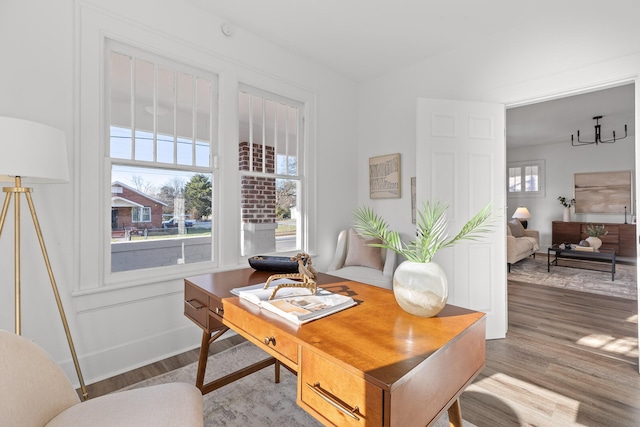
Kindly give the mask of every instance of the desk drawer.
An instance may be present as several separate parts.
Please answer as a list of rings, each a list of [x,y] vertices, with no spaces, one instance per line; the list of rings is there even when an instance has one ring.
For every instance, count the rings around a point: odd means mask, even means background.
[[[208,311],[208,297],[206,293],[198,288],[189,284],[185,284],[184,312],[185,316],[189,318],[206,331],[208,327],[207,321]]]
[[[306,348],[302,348],[299,378],[299,398],[303,403],[335,425],[344,426],[383,426],[383,391],[364,379],[350,372]]]
[[[225,304],[224,319],[230,322],[234,325],[232,329],[248,338],[251,337],[258,341],[263,346],[267,347],[266,352],[269,348],[291,361],[290,363],[285,363],[289,366],[297,366],[298,360],[298,346],[294,340],[280,329],[261,319],[232,304]],[[255,309],[259,312],[259,308],[255,305]]]

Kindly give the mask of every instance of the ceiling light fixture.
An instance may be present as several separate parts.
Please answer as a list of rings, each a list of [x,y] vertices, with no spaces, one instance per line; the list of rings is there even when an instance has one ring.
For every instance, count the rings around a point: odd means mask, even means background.
[[[613,138],[608,140],[601,140],[601,126],[598,121],[604,116],[596,116],[592,119],[596,120],[595,129],[595,139],[592,141],[580,141],[580,130],[577,131],[577,138],[574,142],[574,137],[572,133],[571,138],[572,146],[578,146],[594,144],[603,143],[613,143],[617,140],[623,139],[627,137],[627,126],[625,123],[624,129],[625,133],[624,137],[616,138],[616,134],[613,130]]]

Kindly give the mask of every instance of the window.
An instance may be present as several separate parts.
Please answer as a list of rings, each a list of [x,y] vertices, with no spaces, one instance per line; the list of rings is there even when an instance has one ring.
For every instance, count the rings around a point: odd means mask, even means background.
[[[208,261],[213,261],[211,220],[212,214],[213,173],[212,160],[217,150],[214,137],[217,133],[214,111],[217,98],[217,76],[116,42],[107,42],[107,60],[109,75],[107,81],[108,145],[105,152],[110,163],[111,179],[111,220],[110,224],[111,244],[111,272],[118,272]]]
[[[239,92],[239,169],[241,173],[241,252],[244,257],[259,254],[300,251],[303,247],[303,234],[302,219],[305,218],[302,201],[304,184],[304,173],[301,160],[304,145],[303,136],[303,104],[299,102],[242,85]]]
[[[151,207],[142,207],[138,208],[134,208],[132,211],[132,222],[151,222]]]
[[[544,188],[544,160],[534,160],[536,161],[518,162],[508,162],[507,168],[508,195],[517,197],[524,196],[542,197],[545,193]]]

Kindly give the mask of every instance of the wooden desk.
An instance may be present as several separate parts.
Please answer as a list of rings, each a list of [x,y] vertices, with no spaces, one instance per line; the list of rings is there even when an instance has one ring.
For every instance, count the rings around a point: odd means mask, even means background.
[[[244,269],[185,278],[185,315],[204,329],[196,384],[204,394],[243,376],[274,363],[282,363],[297,374],[297,404],[326,425],[353,426],[429,426],[447,409],[453,426],[463,426],[458,397],[485,366],[485,314],[449,305],[437,317],[426,319],[409,315],[398,306],[391,291],[319,273],[317,280],[319,285],[333,292],[350,295],[360,303],[356,306],[301,326],[297,326],[231,294],[232,288],[265,282],[270,274]],[[272,359],[206,385],[203,381],[209,344],[230,328],[271,355]]]

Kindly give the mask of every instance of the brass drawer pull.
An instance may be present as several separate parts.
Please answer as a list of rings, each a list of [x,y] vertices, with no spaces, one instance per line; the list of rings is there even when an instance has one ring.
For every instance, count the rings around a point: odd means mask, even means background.
[[[202,304],[195,299],[191,299],[189,300],[184,300],[184,302],[196,310],[199,310],[205,307],[206,306]],[[196,303],[201,304],[198,306],[196,306],[191,302],[196,301]]]
[[[335,397],[327,391],[321,388],[320,382],[316,382],[313,386],[306,382],[306,384],[309,388],[315,392],[320,397],[327,402],[342,412],[358,421],[361,419],[355,414],[360,412],[357,406],[352,409],[348,407],[345,403]]]
[[[268,346],[271,342],[275,347],[276,343],[276,340],[274,336],[270,336],[272,337],[265,337],[264,339],[264,343]]]

